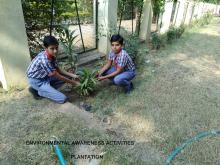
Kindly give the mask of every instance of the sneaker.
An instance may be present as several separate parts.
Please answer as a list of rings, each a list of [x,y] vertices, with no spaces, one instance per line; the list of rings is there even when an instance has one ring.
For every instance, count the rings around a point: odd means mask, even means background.
[[[38,91],[31,87],[28,88],[30,89],[28,89],[31,94],[32,94],[34,99],[39,100],[43,98],[44,97],[41,97],[38,93]]]
[[[125,94],[129,94],[134,88],[132,81],[129,86],[125,87]]]
[[[81,102],[80,103],[80,108],[85,110],[86,111],[91,111],[92,107],[92,106],[87,103]]]
[[[134,88],[134,86],[132,82],[131,82],[130,86],[131,84],[131,90],[135,89]]]

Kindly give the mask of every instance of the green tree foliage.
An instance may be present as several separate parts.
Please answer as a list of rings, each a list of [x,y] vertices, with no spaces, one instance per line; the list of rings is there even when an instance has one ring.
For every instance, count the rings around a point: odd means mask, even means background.
[[[75,0],[53,0],[53,11],[52,8],[52,0],[22,0],[22,4],[25,22],[26,29],[29,43],[31,56],[34,56],[39,50],[43,48],[41,45],[41,39],[42,39],[44,35],[49,33],[51,21],[51,19],[53,15],[52,27],[53,29],[57,29],[55,27],[62,25],[62,23],[68,24],[71,23],[77,24],[77,16],[76,9]],[[93,7],[93,0],[77,0],[78,14],[79,12],[80,19],[82,19],[86,17],[90,17],[94,14],[92,13]]]
[[[143,0],[119,0],[118,3],[118,19],[121,20],[119,19],[125,20],[132,19],[132,14],[133,16],[133,20],[136,16],[137,19],[136,24],[136,32],[138,31],[140,24],[141,15],[143,6]]]
[[[152,0],[153,10],[154,17],[158,17],[161,12],[163,12],[165,3],[165,0]]]
[[[220,4],[220,0],[200,0],[200,1],[208,3],[219,4]]]
[[[27,30],[32,30],[48,28],[49,23],[50,24],[52,8],[52,0],[22,0],[22,6],[23,8],[25,21],[27,26],[26,25]],[[64,20],[70,19],[71,17],[75,17],[77,16],[76,11],[75,1],[73,0],[54,0],[53,13],[54,24],[57,24]],[[80,18],[81,17],[88,16],[92,16],[93,5],[92,7],[93,0],[78,0],[77,3]]]
[[[119,0],[118,3],[118,16],[121,16],[122,13],[122,18],[125,19],[131,19],[132,15],[132,12],[134,13],[134,10],[136,10],[140,11],[142,9],[143,5],[143,0]],[[132,4],[133,5],[133,12],[132,10]],[[134,15],[135,17],[135,14],[133,14]]]

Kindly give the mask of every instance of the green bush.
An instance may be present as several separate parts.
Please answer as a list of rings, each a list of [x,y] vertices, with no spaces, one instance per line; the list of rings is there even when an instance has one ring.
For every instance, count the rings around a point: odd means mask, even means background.
[[[167,32],[167,39],[168,43],[170,43],[177,38],[177,30],[173,25]]]
[[[97,83],[97,81],[96,77],[97,71],[92,71],[88,69],[84,69],[80,71],[79,72],[78,70],[76,74],[80,76],[80,84],[81,82],[80,86],[77,87],[78,92],[82,95],[85,96],[87,96],[93,92]]]
[[[185,26],[183,24],[179,27],[175,27],[173,26],[168,30],[167,35],[167,39],[168,43],[171,43],[172,41],[177,39],[181,37],[181,36],[184,32],[185,30]]]
[[[204,15],[201,20],[202,24],[202,25],[206,25],[209,24],[213,16],[211,15],[213,14],[208,13]]]
[[[195,26],[203,26],[209,24],[213,17],[214,16],[210,13],[206,13],[203,17],[194,21],[193,21],[192,25]]]
[[[154,49],[160,49],[162,43],[162,39],[161,38],[158,34],[159,33],[154,32],[156,33],[153,33],[151,37],[152,47]]]
[[[123,36],[124,40],[125,40],[125,44],[124,47],[127,52],[135,63],[136,62],[138,61],[138,51],[140,47],[140,42],[139,38],[137,34],[128,34],[130,35]]]
[[[179,28],[177,28],[177,38],[180,38],[184,32],[185,30],[185,28],[184,24],[181,24]]]

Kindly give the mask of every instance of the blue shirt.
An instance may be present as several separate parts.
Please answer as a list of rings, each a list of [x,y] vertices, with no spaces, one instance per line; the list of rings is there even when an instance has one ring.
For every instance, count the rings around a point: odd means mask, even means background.
[[[117,55],[113,52],[111,51],[109,54],[108,59],[112,61],[113,61],[113,63],[117,66],[123,67],[125,71],[133,71],[135,70],[135,66],[131,58],[126,51],[122,49],[119,55]]]
[[[32,61],[28,68],[26,73],[28,78],[32,78],[41,79],[48,77],[49,77],[49,74],[56,70],[57,66],[58,66],[56,58],[49,60],[47,56],[46,51],[42,51],[44,52],[40,52]]]

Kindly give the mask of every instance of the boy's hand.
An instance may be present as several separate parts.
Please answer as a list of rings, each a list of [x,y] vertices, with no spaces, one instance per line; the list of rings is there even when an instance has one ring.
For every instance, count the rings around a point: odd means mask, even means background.
[[[107,78],[103,77],[105,76],[100,76],[96,78],[100,81],[101,81]]]
[[[71,77],[76,80],[80,80],[80,77],[78,75],[72,74],[71,73]]]
[[[79,81],[80,80],[80,76],[76,75],[73,76],[74,79]]]
[[[74,73],[74,69],[70,68],[72,69],[68,69],[67,72],[72,73]]]
[[[99,76],[99,74],[97,74],[96,73],[95,78],[98,78]]]
[[[97,77],[95,78],[101,77],[102,74],[98,73],[97,73],[95,77]]]
[[[76,86],[80,86],[82,84],[80,82],[76,81]]]
[[[79,86],[80,84],[80,82],[76,81],[73,80],[71,84],[75,86]]]

